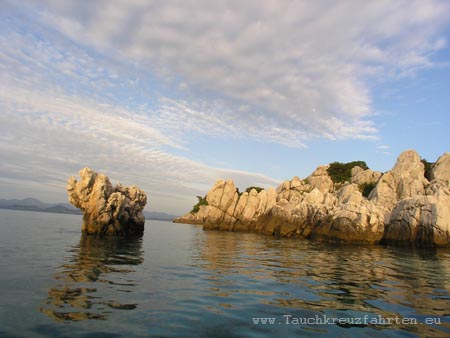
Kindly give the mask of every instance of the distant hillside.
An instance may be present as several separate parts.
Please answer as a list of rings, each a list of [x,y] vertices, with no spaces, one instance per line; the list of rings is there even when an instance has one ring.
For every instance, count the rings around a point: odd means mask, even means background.
[[[52,206],[34,198],[25,198],[21,200],[15,199],[0,199],[0,207],[12,207],[10,206],[36,207],[42,209],[44,209],[50,206]]]
[[[42,211],[46,212],[55,213],[74,214],[80,214],[81,216],[82,212],[78,209],[70,209],[62,205],[57,205],[45,209]]]
[[[144,211],[145,218],[150,220],[154,220],[171,221],[178,216],[173,215],[160,212],[146,211]]]
[[[82,213],[80,210],[67,203],[45,203],[37,199],[33,198],[25,198],[20,200],[18,199],[0,199],[0,209],[21,210],[27,211],[46,212],[50,213],[71,214],[76,214],[81,215]],[[145,219],[154,220],[171,221],[178,216],[158,212],[148,211],[144,211]]]
[[[67,203],[53,203],[55,204],[46,203],[34,198],[25,198],[21,200],[15,199],[0,199],[0,208],[4,209],[17,210],[31,211],[44,212],[54,213],[73,214],[80,214],[81,216],[81,211],[75,208]]]

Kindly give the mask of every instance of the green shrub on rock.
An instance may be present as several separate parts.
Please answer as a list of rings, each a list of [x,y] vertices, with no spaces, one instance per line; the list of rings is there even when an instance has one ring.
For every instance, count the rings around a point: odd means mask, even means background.
[[[252,189],[255,189],[257,192],[258,193],[263,190],[265,189],[260,187],[255,186],[251,186],[247,188],[246,187],[245,192],[248,193],[249,194]],[[238,188],[237,187],[237,191],[239,198],[244,192],[240,192]]]
[[[353,162],[344,163],[336,162],[330,163],[329,167],[327,171],[332,180],[335,184],[342,183],[347,182],[345,181],[350,181],[351,177],[351,171],[353,167],[358,166],[365,170],[369,168],[364,161],[351,161]]]
[[[205,205],[205,206],[209,204],[208,203],[206,199],[206,194],[204,197],[200,196],[197,196],[198,202],[196,205],[194,205],[192,210],[191,211],[192,214],[194,214],[198,212],[200,208],[200,206]]]
[[[364,197],[368,198],[373,189],[375,188],[376,184],[377,183],[364,183],[359,185],[359,188],[361,192]]]
[[[253,189],[255,189],[257,193],[258,193],[263,190],[265,189],[260,187],[254,186],[250,186],[252,187],[248,187],[245,191],[248,193],[251,193],[249,192]]]
[[[434,162],[429,162],[425,159],[421,159],[421,161],[424,165],[424,170],[425,168],[424,174],[425,178],[427,178],[430,182],[431,180],[431,171],[434,164]]]

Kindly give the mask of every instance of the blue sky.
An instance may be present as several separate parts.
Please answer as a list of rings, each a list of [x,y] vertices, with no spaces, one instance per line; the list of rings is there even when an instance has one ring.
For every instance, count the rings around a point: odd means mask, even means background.
[[[149,209],[181,214],[190,209],[197,195],[206,193],[217,178],[232,178],[241,189],[251,185],[273,186],[294,176],[307,177],[318,165],[336,161],[365,160],[372,169],[383,171],[390,169],[401,151],[412,148],[431,162],[450,149],[449,123],[450,89],[450,7],[449,1],[263,1],[43,1],[4,1],[0,3],[0,155],[0,198],[36,197],[51,202],[65,200],[65,181],[85,165],[109,175],[112,181],[140,185],[149,195]]]

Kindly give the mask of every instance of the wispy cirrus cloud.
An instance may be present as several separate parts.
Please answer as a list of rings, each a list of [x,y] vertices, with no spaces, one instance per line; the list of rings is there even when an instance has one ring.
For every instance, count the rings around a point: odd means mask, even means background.
[[[193,97],[205,100],[213,105],[217,96],[231,112],[222,115],[222,110],[210,112],[219,121],[232,119],[235,129],[253,134],[250,125],[256,125],[254,137],[292,146],[302,146],[313,138],[343,139],[348,138],[374,138],[378,130],[370,118],[376,113],[372,107],[371,82],[380,81],[386,77],[409,76],[419,69],[432,66],[431,54],[447,44],[441,30],[449,23],[450,5],[444,1],[379,1],[370,3],[358,1],[295,1],[231,1],[221,2],[176,0],[159,2],[135,1],[92,1],[88,2],[48,1],[46,9],[41,11],[42,21],[59,30],[74,40],[120,58],[127,58],[158,75],[173,85],[188,88]],[[284,138],[277,137],[277,130],[284,134]]]
[[[164,105],[159,106],[143,105],[132,109],[107,92],[122,95],[135,85],[136,79],[121,76],[119,84],[114,82],[117,75],[111,68],[86,54],[79,48],[55,41],[51,34],[37,28],[33,30],[40,38],[27,34],[10,21],[0,39],[0,73],[0,152],[2,156],[0,167],[0,186],[3,194],[12,194],[16,197],[33,196],[52,201],[64,200],[66,179],[85,165],[108,174],[114,182],[120,181],[125,184],[139,184],[149,195],[149,209],[181,214],[192,206],[196,194],[204,194],[217,178],[233,178],[238,185],[243,187],[255,184],[270,186],[276,185],[278,181],[261,174],[237,170],[216,168],[171,154],[170,149],[185,150],[185,142],[178,127],[172,127],[171,121],[167,120],[156,110],[165,110]],[[178,106],[174,100],[170,106]]]
[[[55,195],[63,199],[66,179],[80,170],[80,165],[87,166],[106,173],[116,182],[120,181],[125,184],[138,184],[149,193],[151,209],[181,213],[190,207],[196,194],[204,194],[217,178],[231,178],[241,187],[252,185],[274,186],[279,182],[265,175],[236,170],[216,168],[193,161],[185,157],[173,155],[165,150],[162,146],[179,147],[152,127],[138,115],[122,107],[102,106],[81,97],[72,97],[61,93],[49,100],[47,91],[40,92],[11,87],[0,94],[0,107],[3,112],[0,119],[2,165],[0,163],[0,185],[4,188],[3,192],[13,190],[23,193],[33,187],[39,191],[39,196]]]
[[[188,209],[195,194],[203,194],[217,178],[233,178],[239,186],[260,185],[275,185],[278,180],[256,173],[212,167],[190,159],[190,136],[195,135],[240,139],[245,138],[291,147],[305,147],[313,139],[375,139],[378,131],[373,121],[372,85],[387,79],[414,75],[418,70],[433,66],[432,55],[447,45],[442,31],[449,23],[450,5],[444,1],[379,1],[370,3],[357,1],[263,1],[174,1],[154,2],[134,0],[112,1],[29,1],[20,2],[5,1],[0,4],[0,149],[3,161],[0,165],[0,185],[3,191],[46,191],[51,196],[63,196],[65,180],[83,164],[105,172],[114,180],[129,184],[137,183],[149,192],[151,208],[178,213]]]

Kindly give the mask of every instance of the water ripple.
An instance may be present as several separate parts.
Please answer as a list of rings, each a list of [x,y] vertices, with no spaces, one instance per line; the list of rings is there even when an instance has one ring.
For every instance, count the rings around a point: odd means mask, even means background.
[[[147,222],[144,237],[135,239],[87,237],[79,235],[79,224],[73,223],[74,217],[37,215],[16,212],[8,214],[17,218],[13,225],[3,224],[0,246],[1,265],[0,286],[5,291],[0,306],[1,336],[108,337],[299,337],[450,337],[450,250],[413,250],[405,248],[330,245],[294,239],[280,239],[252,234],[203,231],[199,227],[163,222]],[[440,322],[428,324],[387,323],[377,322],[357,323],[356,318],[412,318],[422,323],[431,317]],[[349,319],[345,322],[326,325],[306,323],[286,324],[286,316],[306,319],[328,317]],[[255,324],[252,318],[275,318],[274,325]]]

